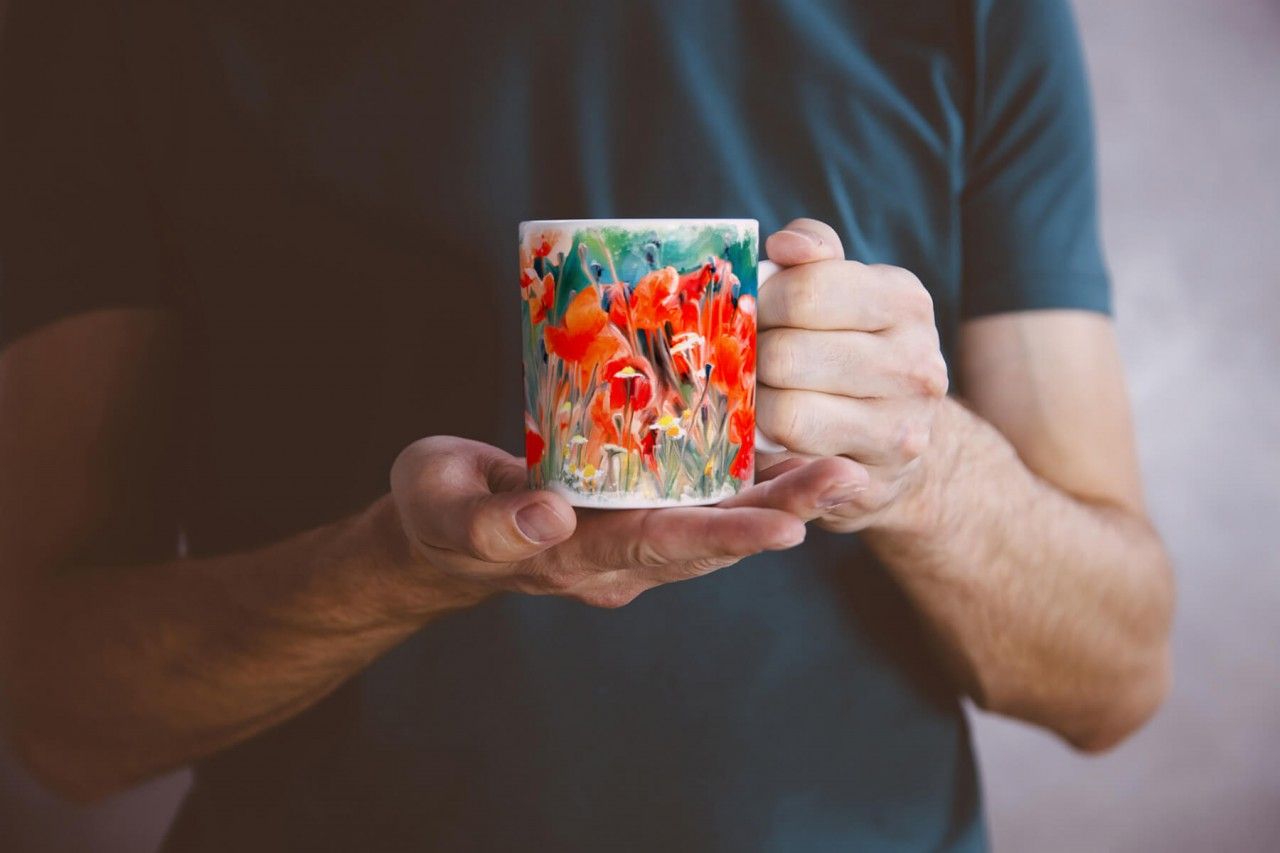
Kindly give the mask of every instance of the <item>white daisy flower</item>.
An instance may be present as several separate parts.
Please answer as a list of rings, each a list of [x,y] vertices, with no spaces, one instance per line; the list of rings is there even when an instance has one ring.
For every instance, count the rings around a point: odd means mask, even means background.
[[[679,419],[670,414],[664,414],[654,424],[649,427],[652,430],[657,430],[662,432],[670,439],[681,439],[686,433],[684,426]]]

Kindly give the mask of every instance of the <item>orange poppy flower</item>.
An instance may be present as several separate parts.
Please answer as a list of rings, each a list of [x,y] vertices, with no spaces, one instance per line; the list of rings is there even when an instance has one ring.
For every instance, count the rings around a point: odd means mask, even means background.
[[[592,436],[592,440],[606,443],[621,444],[621,438],[618,426],[614,419],[614,412],[608,405],[607,396],[598,393],[591,402],[590,415],[595,429]]]
[[[742,345],[744,355],[743,368],[745,373],[754,374],[756,367],[756,303],[754,297],[745,294],[738,299],[738,309],[733,319],[732,328],[734,336],[739,340]]]
[[[585,358],[592,344],[609,319],[601,307],[599,295],[595,288],[588,287],[574,296],[565,313],[562,326],[549,326],[543,331],[548,352],[558,356],[567,362],[578,363]]]
[[[725,325],[731,323],[735,314],[733,291],[739,280],[732,272],[729,264],[721,262],[716,266],[716,273],[712,276],[711,283],[718,286],[714,297],[708,301],[707,337],[711,339],[718,337],[724,330]]]
[[[542,322],[546,317],[553,304],[555,295],[555,281],[550,272],[539,281],[535,276],[526,287],[525,282],[526,273],[522,273],[522,288],[525,292],[525,297],[529,304],[531,322],[535,324]]]
[[[674,267],[666,267],[646,274],[636,283],[631,299],[633,320],[638,329],[653,330],[662,330],[667,322],[679,323],[681,318],[680,305],[678,298],[679,277]]]
[[[736,403],[745,397],[746,388],[745,377],[745,366],[746,356],[741,340],[730,334],[723,334],[715,339],[713,346],[712,361],[714,365],[710,378],[711,384],[732,401]]]
[[[579,389],[585,393],[594,373],[597,382],[601,380],[608,369],[603,366],[626,350],[626,343],[617,329],[611,326],[603,329],[590,343],[578,367]]]

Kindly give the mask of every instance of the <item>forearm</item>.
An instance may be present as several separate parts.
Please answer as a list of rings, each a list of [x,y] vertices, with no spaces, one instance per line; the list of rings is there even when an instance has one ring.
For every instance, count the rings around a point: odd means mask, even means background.
[[[389,499],[361,514],[252,552],[131,567],[70,568],[25,585],[6,618],[2,660],[7,723],[23,759],[49,783],[73,795],[89,797],[186,762],[243,739],[309,706],[435,615],[479,600],[473,593],[435,579],[410,556]],[[407,573],[416,573],[415,584],[404,583]]]
[[[1170,573],[1160,541],[1145,519],[1118,506],[1092,504],[1067,495],[1030,472],[1000,433],[954,400],[944,400],[915,486],[884,522],[865,531],[867,541],[897,577],[937,637],[943,656],[981,706],[1049,727],[1083,749],[1105,748],[1136,727],[1154,710],[1168,683],[1167,646],[1173,595]]]

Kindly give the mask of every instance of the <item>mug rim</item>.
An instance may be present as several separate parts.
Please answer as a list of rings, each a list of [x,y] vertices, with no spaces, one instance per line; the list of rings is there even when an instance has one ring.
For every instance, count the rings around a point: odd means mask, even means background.
[[[641,228],[657,226],[672,226],[702,224],[733,225],[738,226],[760,225],[758,220],[753,218],[688,217],[660,218],[589,218],[567,219],[538,219],[521,221],[518,228],[522,231],[531,226],[557,226],[561,227],[590,225],[599,226],[614,226],[630,228]]]

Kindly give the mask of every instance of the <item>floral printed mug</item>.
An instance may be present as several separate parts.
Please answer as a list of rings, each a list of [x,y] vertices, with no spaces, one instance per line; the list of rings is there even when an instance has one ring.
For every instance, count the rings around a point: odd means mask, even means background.
[[[767,261],[757,263],[758,223],[750,219],[536,220],[520,224],[520,283],[523,300],[526,459],[531,487],[556,490],[578,507],[619,508],[714,504],[753,483],[756,440],[767,451],[782,450],[755,431],[756,295],[760,280],[775,268]]]

